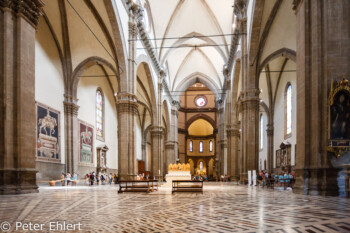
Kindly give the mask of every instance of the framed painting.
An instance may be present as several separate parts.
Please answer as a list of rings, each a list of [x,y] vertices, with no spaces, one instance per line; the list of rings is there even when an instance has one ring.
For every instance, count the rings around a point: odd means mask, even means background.
[[[350,89],[349,82],[344,76],[342,81],[333,83],[333,80],[331,86],[329,97],[329,105],[328,128],[328,136],[329,142],[328,151],[332,152],[338,157],[343,153],[350,150]]]
[[[290,166],[291,166],[291,146],[289,146],[286,148],[287,158],[287,165]]]
[[[94,148],[94,127],[91,125],[87,123],[80,120],[78,122],[78,126],[79,150],[79,162],[81,165],[85,165],[90,166],[93,164]]]
[[[37,143],[36,150],[36,160],[38,161],[57,162],[61,162],[60,139],[60,112],[52,108],[40,103],[36,102],[36,139]]]

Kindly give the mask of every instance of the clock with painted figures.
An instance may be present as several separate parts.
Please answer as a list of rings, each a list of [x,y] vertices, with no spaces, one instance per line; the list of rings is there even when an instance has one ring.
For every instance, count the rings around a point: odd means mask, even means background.
[[[207,103],[207,100],[205,96],[198,96],[195,98],[195,102],[196,106],[200,107],[204,107]]]

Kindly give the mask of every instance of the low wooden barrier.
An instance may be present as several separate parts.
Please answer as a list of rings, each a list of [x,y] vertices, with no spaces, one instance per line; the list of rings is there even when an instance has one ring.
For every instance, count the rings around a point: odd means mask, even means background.
[[[123,180],[119,181],[119,188],[118,193],[129,192],[148,192],[146,193],[152,192],[156,190],[158,190],[158,181],[154,180]]]
[[[173,180],[172,183],[172,193],[177,192],[202,192],[203,194],[203,181],[197,180]]]

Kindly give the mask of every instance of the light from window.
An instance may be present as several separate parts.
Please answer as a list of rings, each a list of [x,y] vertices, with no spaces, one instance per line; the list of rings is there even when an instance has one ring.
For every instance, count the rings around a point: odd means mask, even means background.
[[[209,151],[212,152],[213,150],[213,141],[210,141],[209,144]]]
[[[286,130],[287,135],[292,133],[292,87],[289,83],[289,85],[287,89],[287,106],[286,110],[287,112],[286,123],[287,125]]]
[[[193,152],[193,142],[191,139],[189,142],[189,151],[192,152]]]
[[[203,152],[203,143],[201,140],[199,143],[199,152]]]
[[[143,11],[143,19],[145,27],[147,30],[148,31],[149,29],[149,25],[150,27],[149,23],[149,19],[148,12],[146,8],[144,8]]]
[[[97,90],[96,95],[96,130],[97,136],[103,137],[103,99],[102,92],[99,90]]]
[[[260,148],[262,151],[263,147],[263,116],[261,113],[260,118]]]

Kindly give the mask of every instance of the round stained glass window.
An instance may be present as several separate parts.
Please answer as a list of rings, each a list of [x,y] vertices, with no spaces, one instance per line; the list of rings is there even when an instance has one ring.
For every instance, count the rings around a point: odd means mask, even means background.
[[[195,99],[195,104],[199,107],[203,107],[207,104],[207,100],[205,96],[197,96]]]

